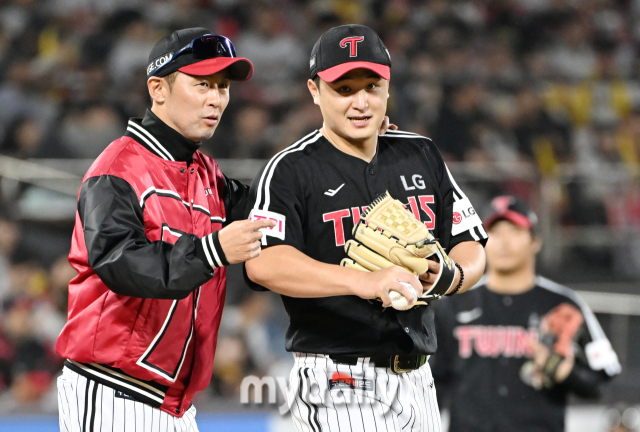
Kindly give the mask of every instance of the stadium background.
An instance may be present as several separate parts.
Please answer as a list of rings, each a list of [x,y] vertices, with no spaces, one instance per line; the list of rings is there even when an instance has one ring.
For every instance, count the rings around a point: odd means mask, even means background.
[[[569,431],[607,431],[620,422],[621,414],[632,428],[640,422],[640,238],[640,0],[469,0],[465,1],[369,0],[270,0],[0,0],[0,430],[56,430],[55,378],[62,365],[52,348],[66,317],[66,285],[75,273],[66,261],[80,179],[92,161],[109,142],[123,134],[128,117],[141,117],[150,102],[144,80],[148,52],[160,37],[178,28],[202,26],[232,38],[239,54],[253,61],[256,71],[250,82],[233,84],[231,102],[213,139],[204,143],[203,150],[217,159],[227,176],[249,181],[267,158],[322,122],[306,88],[308,54],[320,34],[332,26],[360,22],[380,32],[393,60],[389,117],[401,128],[432,137],[481,215],[491,196],[508,191],[528,198],[540,216],[545,246],[539,260],[539,272],[579,291],[596,312],[622,363],[624,372],[613,381],[596,407],[576,399],[569,413]],[[246,375],[287,377],[291,358],[282,347],[288,319],[276,295],[249,292],[236,269],[232,267],[212,383],[196,400],[202,430],[285,430],[291,425],[277,414],[276,405],[240,405],[239,384]]]

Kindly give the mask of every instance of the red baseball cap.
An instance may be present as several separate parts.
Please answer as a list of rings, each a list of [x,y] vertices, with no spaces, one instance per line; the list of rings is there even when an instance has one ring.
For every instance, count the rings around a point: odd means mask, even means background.
[[[492,213],[485,219],[484,224],[488,230],[493,224],[499,220],[506,220],[520,227],[533,230],[537,229],[538,221],[537,215],[533,211],[529,205],[522,199],[515,196],[506,195],[496,197],[491,201]]]

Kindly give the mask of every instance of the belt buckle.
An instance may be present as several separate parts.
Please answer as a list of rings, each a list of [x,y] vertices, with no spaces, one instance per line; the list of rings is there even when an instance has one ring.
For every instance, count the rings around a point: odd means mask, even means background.
[[[395,357],[394,355],[393,368],[394,372],[398,373],[402,373],[411,371],[415,370],[419,368],[425,364],[428,357],[424,355],[420,355],[416,360],[413,368],[403,369],[399,367],[399,359],[400,355],[396,355]]]
[[[393,364],[393,368],[394,372],[399,373],[409,372],[410,371],[414,369],[403,369],[399,367],[399,359],[400,355],[396,355],[394,358]]]

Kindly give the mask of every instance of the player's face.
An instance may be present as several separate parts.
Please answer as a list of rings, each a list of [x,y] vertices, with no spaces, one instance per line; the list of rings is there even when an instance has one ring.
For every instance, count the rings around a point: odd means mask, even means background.
[[[226,77],[226,73],[224,70],[213,75],[205,76],[193,76],[182,73],[178,74],[171,90],[164,92],[164,120],[170,126],[192,141],[197,142],[210,138],[214,133],[220,121],[222,114],[229,102],[229,94],[230,80]]]
[[[493,224],[489,230],[489,239],[486,245],[485,250],[487,263],[490,269],[499,273],[506,274],[514,273],[523,269],[532,268],[535,261],[535,256],[539,250],[541,245],[538,239],[533,237],[529,229],[517,226],[510,222],[505,220],[500,220]]]
[[[386,112],[389,87],[389,82],[373,72],[366,69],[354,69],[332,83],[320,81],[320,91],[315,94],[310,84],[310,89],[314,98],[315,103],[320,106],[324,121],[324,125],[339,136],[348,141],[364,141],[378,135],[377,134]]]

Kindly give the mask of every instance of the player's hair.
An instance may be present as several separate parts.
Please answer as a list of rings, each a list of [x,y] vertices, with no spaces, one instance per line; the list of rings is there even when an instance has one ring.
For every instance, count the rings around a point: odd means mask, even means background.
[[[320,91],[320,83],[321,79],[319,75],[317,75],[313,78],[313,82],[314,82],[316,87],[318,90],[319,93]]]
[[[171,91],[172,91],[173,83],[174,85],[176,79],[179,72],[180,71],[176,71],[172,73],[164,77],[163,77],[167,82]]]
[[[162,78],[164,78],[167,82],[169,86],[170,91],[172,91],[173,85],[174,84],[176,79],[179,72],[180,71],[176,71]],[[149,94],[151,104],[153,105],[154,100],[153,99]]]

